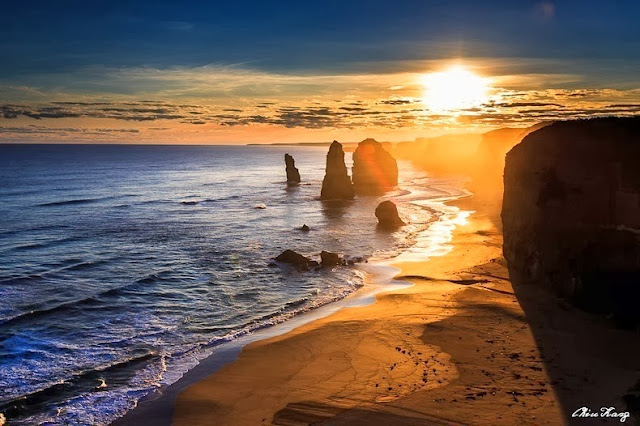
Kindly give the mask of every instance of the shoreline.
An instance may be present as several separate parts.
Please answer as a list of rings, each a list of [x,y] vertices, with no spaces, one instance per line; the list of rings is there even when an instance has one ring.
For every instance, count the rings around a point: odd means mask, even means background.
[[[402,272],[394,278],[411,281],[414,285],[377,294],[373,304],[351,309],[343,309],[282,334],[247,344],[234,361],[177,394],[173,418],[164,420],[178,426],[216,424],[224,425],[253,424],[300,425],[309,424],[355,425],[514,424],[572,424],[571,413],[582,406],[594,407],[609,406],[625,411],[624,395],[640,376],[633,361],[640,355],[632,333],[614,329],[603,319],[581,312],[538,288],[512,286],[502,254],[502,236],[493,216],[494,205],[475,197],[455,200],[455,206],[476,211],[454,228],[451,251],[425,261],[396,263]],[[617,347],[624,358],[592,346],[593,338]],[[582,353],[579,363],[571,354]],[[590,377],[597,367],[597,378]]]
[[[291,324],[290,329],[270,336],[256,336],[236,351],[234,359],[224,364],[218,365],[217,369],[209,374],[200,374],[198,379],[189,381],[180,392],[175,393],[174,417],[161,423],[182,425],[207,424],[208,419],[216,418],[217,424],[236,424],[269,423],[266,417],[259,420],[254,416],[249,420],[240,409],[234,414],[240,414],[240,420],[232,416],[232,420],[220,418],[221,412],[213,403],[211,412],[196,401],[196,414],[194,418],[192,406],[199,397],[194,398],[190,395],[204,388],[211,392],[212,386],[208,382],[218,376],[229,376],[237,373],[230,373],[234,366],[244,361],[243,356],[247,351],[260,352],[260,348],[268,348],[271,344],[275,344],[309,334],[310,330],[321,329],[337,317],[352,319],[358,312],[380,304],[380,299],[394,298],[425,291],[421,287],[427,282],[440,282],[441,286],[437,291],[446,290],[448,296],[464,291],[463,287],[451,281],[446,283],[439,278],[429,277],[425,279],[422,266],[438,259],[446,258],[451,251],[456,249],[459,237],[457,227],[464,223],[474,210],[464,210],[459,207],[474,196],[468,193],[458,196],[450,196],[428,202],[436,201],[448,207],[457,207],[460,218],[449,223],[449,236],[444,238],[440,235],[435,247],[431,247],[427,256],[418,261],[416,254],[411,252],[411,247],[378,266],[395,271],[390,279],[394,281],[401,281],[409,284],[391,288],[386,287],[375,292],[367,304],[345,304],[324,315],[295,325]],[[449,383],[455,380],[459,374],[449,355],[427,347],[425,353],[415,350],[413,357],[425,358],[425,360],[410,360],[414,364],[428,364],[434,374],[440,373],[440,377],[435,382],[425,379],[424,372],[414,378],[420,385],[420,389],[433,389],[444,383]],[[294,417],[302,416],[305,420],[299,424],[305,424],[306,420],[315,420],[316,410],[329,410],[331,417],[345,409],[350,409],[339,403],[336,407],[313,407],[308,410],[303,408],[303,413],[296,413]],[[377,395],[372,403],[385,403],[397,399],[398,395]],[[429,424],[450,423],[450,419],[442,418],[438,416],[427,416]],[[232,390],[242,395],[249,393],[258,396],[261,392],[252,392],[247,385]],[[407,353],[411,356],[412,352],[402,346],[393,346],[392,351],[403,356]],[[253,377],[257,382],[262,381],[262,376],[243,372],[243,382]],[[406,385],[403,396],[408,396],[416,390]],[[357,293],[361,289],[344,299],[328,304],[333,305],[339,304]],[[225,393],[226,386],[215,386],[218,391]],[[396,361],[389,368],[391,373],[398,366]],[[375,383],[375,389],[383,389],[380,383]],[[272,356],[272,360],[278,363],[279,356]],[[397,382],[396,392],[404,385]],[[245,397],[239,397],[234,403],[239,403]],[[394,386],[385,386],[388,391],[393,390]],[[358,310],[344,309],[357,306]],[[366,424],[375,419],[368,418]],[[160,419],[153,417],[154,423]],[[115,424],[133,424],[133,423],[113,423]],[[279,420],[272,424],[281,424]],[[289,424],[287,419],[282,424]],[[388,379],[382,375],[382,380]],[[444,317],[454,314],[448,313]],[[240,369],[249,367],[245,365]],[[423,356],[429,353],[429,357]]]
[[[233,364],[245,348],[249,345],[280,338],[303,327],[336,314],[346,308],[363,307],[377,303],[377,296],[381,294],[389,294],[415,285],[410,276],[400,267],[410,261],[398,262],[401,257],[416,257],[411,251],[416,243],[392,258],[359,265],[359,268],[367,274],[366,284],[344,298],[292,317],[281,323],[258,330],[221,345],[211,354],[202,359],[195,367],[187,371],[180,379],[156,392],[142,398],[133,409],[111,423],[113,425],[135,425],[142,419],[146,421],[152,420],[155,425],[173,424],[173,416],[175,409],[175,402],[181,392],[216,373],[229,364]],[[455,196],[449,195],[439,198],[424,200],[448,206],[474,196],[462,188],[460,195]],[[433,257],[444,256],[452,248],[448,246],[453,236],[448,237],[433,244],[438,247],[429,251],[427,260]],[[449,213],[442,211],[442,216]]]
[[[439,181],[428,187],[442,192],[442,196],[406,202],[428,210],[432,213],[437,211],[438,215],[429,219],[428,225],[415,235],[417,239],[409,246],[402,249],[391,257],[374,258],[370,262],[358,264],[355,267],[365,274],[364,286],[358,288],[341,299],[331,301],[313,309],[297,314],[281,322],[256,329],[217,346],[209,354],[202,357],[193,367],[186,370],[180,378],[167,385],[161,385],[154,391],[138,400],[135,406],[109,424],[114,425],[134,425],[153,417],[154,424],[171,424],[174,402],[180,392],[201,380],[217,372],[227,364],[234,362],[245,346],[259,341],[266,340],[287,334],[302,326],[332,315],[346,308],[367,306],[376,303],[376,295],[397,290],[415,285],[410,281],[396,278],[404,274],[396,264],[401,257],[415,256],[412,250],[416,249],[428,257],[443,255],[451,249],[449,245],[452,235],[446,233],[455,221],[450,220],[451,215],[458,215],[458,208],[448,204],[473,196],[464,186],[447,188]],[[444,221],[445,236],[441,228],[432,230],[432,224]],[[419,247],[422,240],[426,240],[428,247]],[[442,220],[448,216],[448,220]]]
[[[204,357],[192,368],[186,371],[182,377],[169,385],[159,387],[156,391],[139,399],[136,406],[109,424],[124,426],[135,425],[152,420],[154,425],[172,425],[175,400],[179,393],[196,383],[215,373],[229,363],[233,363],[244,348],[253,343],[278,337],[291,332],[298,328],[331,315],[346,308],[361,307],[375,303],[378,294],[412,286],[411,281],[395,279],[399,275],[400,269],[382,261],[359,265],[360,269],[367,274],[366,284],[341,299],[327,303],[317,308],[301,313],[276,324],[259,329],[217,346],[212,353]]]
[[[162,386],[152,393],[138,400],[135,407],[109,424],[117,426],[130,426],[153,420],[154,425],[172,425],[176,399],[180,393],[197,383],[216,373],[226,365],[235,362],[246,346],[287,335],[299,328],[331,316],[346,308],[363,307],[377,303],[377,295],[404,289],[416,285],[409,279],[402,279],[406,275],[400,265],[412,260],[398,261],[402,258],[412,259],[416,256],[411,250],[420,245],[418,241],[390,258],[385,258],[361,264],[356,267],[366,274],[365,284],[343,298],[291,317],[282,322],[256,330],[224,343],[214,349],[212,353],[204,357],[192,368],[186,371],[181,378],[169,385]],[[445,229],[454,230],[456,221],[441,221],[442,216],[465,213],[462,209],[456,208],[455,203],[474,196],[466,188],[460,187],[458,196],[449,194],[434,198],[422,200],[418,205],[434,210],[432,203],[446,207],[440,210],[440,217],[432,220],[422,233],[429,234],[425,239],[430,241],[430,245],[424,253],[427,259],[445,255],[451,248],[452,233],[448,235],[431,235],[430,229],[433,224],[440,221],[446,222]],[[473,212],[467,212],[464,217]],[[452,208],[459,210],[452,212]],[[441,234],[442,230],[435,231]]]

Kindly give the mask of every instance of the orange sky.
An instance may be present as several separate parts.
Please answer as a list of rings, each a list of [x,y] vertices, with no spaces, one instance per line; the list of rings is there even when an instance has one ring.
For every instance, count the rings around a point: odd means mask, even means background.
[[[250,143],[339,141],[359,141],[371,136],[379,140],[399,141],[454,132],[478,132],[506,126],[523,127],[540,121],[606,115],[626,115],[640,113],[640,90],[632,87],[601,87],[590,82],[579,74],[545,74],[526,72],[509,73],[509,65],[496,59],[468,61],[458,59],[424,62],[422,68],[411,63],[412,71],[380,74],[288,75],[252,70],[238,66],[157,69],[149,68],[96,68],[72,74],[47,76],[50,89],[44,91],[30,86],[0,86],[0,94],[5,101],[0,118],[0,142],[212,143]],[[473,92],[474,87],[465,87],[459,76],[446,80],[450,67],[458,67],[469,75],[486,83],[480,98],[476,96],[467,103],[451,105],[451,98]],[[101,91],[65,87],[65,80],[83,81],[88,76],[101,82]],[[432,79],[444,72],[445,80]]]

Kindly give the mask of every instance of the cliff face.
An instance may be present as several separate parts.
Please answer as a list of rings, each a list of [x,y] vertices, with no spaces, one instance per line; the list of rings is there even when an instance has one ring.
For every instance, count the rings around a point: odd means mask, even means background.
[[[338,199],[354,199],[354,189],[344,161],[344,152],[341,144],[334,140],[328,151],[326,163],[326,171],[322,186],[321,194],[321,198],[325,200]]]
[[[605,118],[555,123],[529,134],[507,154],[504,175],[504,192],[502,212],[504,239],[504,253],[514,280],[549,286],[561,295],[569,297],[584,308],[604,313],[612,313],[624,318],[640,319],[638,304],[640,291],[640,118]]]
[[[287,153],[284,157],[286,167],[287,183],[291,184],[300,183],[301,181],[300,175],[298,170],[295,166],[295,161],[293,157]]]
[[[391,189],[397,185],[398,181],[398,170],[396,160],[384,148],[382,144],[372,139],[366,139],[359,144],[353,155],[353,184],[356,192],[360,194],[381,194]]]

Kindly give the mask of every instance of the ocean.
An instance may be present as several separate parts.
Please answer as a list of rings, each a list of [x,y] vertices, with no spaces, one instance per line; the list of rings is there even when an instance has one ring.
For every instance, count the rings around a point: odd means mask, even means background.
[[[422,258],[447,251],[447,239],[459,212],[441,201],[465,195],[461,181],[435,179],[401,161],[399,188],[383,197],[359,197],[348,203],[327,203],[319,200],[327,147],[276,146],[11,145],[0,145],[0,398],[0,411],[14,424],[107,424],[134,407],[137,401],[159,387],[173,383],[221,344],[349,295],[366,283],[367,274],[359,264],[304,272],[272,263],[272,259],[287,248],[317,258],[321,249],[366,259],[370,263],[385,261],[400,255]],[[397,232],[387,233],[376,228],[375,208],[382,199],[393,199],[409,224]],[[285,152],[294,156],[303,181],[299,186],[287,187],[283,159]],[[312,229],[308,233],[298,230],[304,223]]]

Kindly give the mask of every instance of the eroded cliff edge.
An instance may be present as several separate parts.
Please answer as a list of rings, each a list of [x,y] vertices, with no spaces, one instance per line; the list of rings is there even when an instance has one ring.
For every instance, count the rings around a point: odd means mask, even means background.
[[[624,118],[603,118],[555,123],[529,134],[507,154],[504,173],[504,194],[502,212],[504,239],[504,255],[508,262],[512,280],[516,283],[543,285],[570,299],[583,308],[637,323],[640,319],[640,183],[640,117]]]

